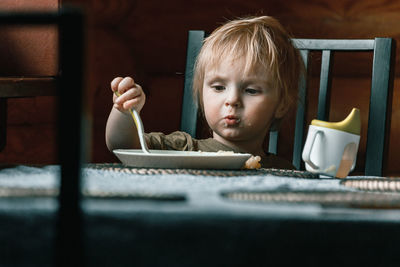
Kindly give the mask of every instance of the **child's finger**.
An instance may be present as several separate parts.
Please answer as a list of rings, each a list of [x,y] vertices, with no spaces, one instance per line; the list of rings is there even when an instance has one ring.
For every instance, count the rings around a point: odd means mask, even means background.
[[[134,98],[134,99],[129,100],[123,103],[123,108],[127,110],[132,108],[139,104],[140,100],[138,98]]]
[[[122,79],[118,85],[118,91],[121,95],[123,94],[130,89],[135,86],[134,80],[130,77],[126,77]]]
[[[118,87],[119,83],[124,79],[121,77],[117,77],[113,79],[111,83],[111,90],[114,92],[118,90]]]
[[[117,98],[115,99],[115,103],[120,104],[121,104],[129,100],[137,98],[141,96],[142,95],[142,91],[137,87],[135,87],[128,90],[121,95]]]

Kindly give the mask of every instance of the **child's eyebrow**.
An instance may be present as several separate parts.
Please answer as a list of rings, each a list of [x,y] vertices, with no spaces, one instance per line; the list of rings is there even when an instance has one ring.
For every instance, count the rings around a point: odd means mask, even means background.
[[[208,82],[208,83],[219,82],[223,82],[227,80],[228,79],[224,77],[219,75],[206,75],[204,80]]]
[[[244,86],[252,84],[269,84],[270,82],[269,80],[264,77],[261,78],[256,76],[249,76],[251,77],[247,77],[241,80],[240,83],[241,84]],[[211,83],[218,82],[225,82],[229,79],[219,74],[210,74],[205,76],[204,81],[211,84]]]
[[[263,78],[251,77],[252,78],[247,78],[242,80],[242,83],[245,84],[260,83],[267,83],[268,81],[268,80]]]

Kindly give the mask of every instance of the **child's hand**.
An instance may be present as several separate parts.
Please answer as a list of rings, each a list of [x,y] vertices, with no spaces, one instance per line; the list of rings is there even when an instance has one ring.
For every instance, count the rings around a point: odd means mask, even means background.
[[[140,85],[136,84],[131,77],[127,77],[123,78],[121,77],[117,77],[112,80],[111,84],[111,88],[114,94],[113,96],[114,108],[118,109],[119,111],[124,112],[129,110],[133,107],[139,113],[144,106],[146,97]],[[119,92],[120,96],[116,96],[115,92]]]

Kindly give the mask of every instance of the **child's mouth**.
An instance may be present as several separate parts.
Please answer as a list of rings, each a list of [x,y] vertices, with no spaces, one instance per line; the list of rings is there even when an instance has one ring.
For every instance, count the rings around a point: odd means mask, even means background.
[[[240,122],[240,118],[234,117],[236,116],[229,115],[225,117],[224,118],[224,119],[226,126],[232,126],[236,125]]]

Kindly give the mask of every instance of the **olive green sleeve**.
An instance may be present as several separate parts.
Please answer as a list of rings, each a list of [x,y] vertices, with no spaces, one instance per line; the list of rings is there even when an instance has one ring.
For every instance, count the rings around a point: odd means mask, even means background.
[[[149,149],[169,150],[190,151],[194,150],[194,139],[188,134],[184,132],[177,131],[167,135],[160,132],[146,133],[145,136]]]

